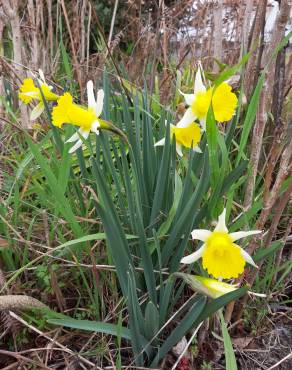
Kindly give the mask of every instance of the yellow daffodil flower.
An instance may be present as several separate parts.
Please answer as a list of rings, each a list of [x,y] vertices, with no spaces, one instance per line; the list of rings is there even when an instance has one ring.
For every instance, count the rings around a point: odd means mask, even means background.
[[[185,99],[186,104],[190,107],[185,112],[183,117],[176,126],[181,127],[186,127],[197,119],[199,120],[203,130],[206,128],[206,118],[211,103],[216,121],[221,122],[229,121],[232,117],[234,115],[237,104],[237,96],[230,90],[232,90],[231,86],[225,82],[220,84],[215,90],[214,87],[206,88],[203,82],[202,75],[202,68],[200,64],[196,74],[193,94],[185,94],[181,92]]]
[[[193,275],[184,273],[177,272],[179,273],[174,273],[174,275],[183,279],[192,289],[209,297],[214,299],[218,298],[239,288],[239,284],[231,284],[214,279],[197,275]],[[264,294],[248,291],[248,294],[260,297],[266,297],[266,295]]]
[[[105,122],[99,118],[102,112],[103,106],[104,92],[101,88],[97,93],[97,97],[95,101],[93,89],[93,82],[88,80],[87,86],[88,108],[78,105],[73,103],[73,98],[70,93],[65,93],[58,101],[57,106],[53,108],[52,117],[52,124],[60,128],[65,123],[72,124],[81,128],[67,140],[66,143],[76,142],[69,151],[69,153],[75,152],[78,148],[82,146],[83,141],[82,138],[86,140],[91,132],[94,132],[97,136],[101,127],[108,127]]]
[[[182,128],[171,124],[170,127],[170,134],[171,138],[175,135],[176,143],[176,150],[179,156],[183,155],[182,151],[182,147],[185,147],[201,153],[201,151],[198,145],[200,141],[201,137],[201,130],[199,125],[193,122],[187,127]],[[163,146],[165,143],[165,137],[155,144],[155,146]]]
[[[212,233],[210,230],[199,229],[193,230],[191,234],[193,239],[197,239],[204,242],[204,243],[200,249],[190,255],[182,258],[181,263],[190,264],[202,257],[203,268],[216,278],[224,278],[226,279],[238,277],[244,270],[246,262],[256,267],[257,267],[252,258],[249,254],[234,242],[245,237],[261,233],[261,230],[247,231],[242,231],[229,233],[225,223],[226,210],[225,208],[219,217],[217,225]]]
[[[35,120],[41,115],[44,110],[44,104],[42,95],[40,90],[41,87],[42,92],[44,96],[47,101],[56,101],[60,97],[51,91],[53,87],[48,85],[45,81],[45,78],[42,70],[39,70],[40,79],[38,79],[39,85],[40,83],[40,88],[37,87],[36,87],[32,78],[28,78],[24,79],[23,83],[20,87],[20,91],[18,95],[20,100],[22,100],[25,104],[29,104],[32,100],[40,101],[34,108],[31,112],[30,117],[31,120]]]

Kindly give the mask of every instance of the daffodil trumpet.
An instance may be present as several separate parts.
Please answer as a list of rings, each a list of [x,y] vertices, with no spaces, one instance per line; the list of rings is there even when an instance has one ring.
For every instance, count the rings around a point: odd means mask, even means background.
[[[176,147],[176,151],[179,156],[183,156],[182,147],[189,148],[187,149],[192,149],[197,152],[202,153],[198,145],[201,139],[201,130],[198,124],[193,122],[187,127],[178,127],[174,125],[170,124],[170,135],[171,139],[175,136]],[[165,138],[164,138],[155,143],[155,146],[161,146],[165,145]]]
[[[224,282],[214,279],[197,275],[194,275],[183,273],[178,272],[173,274],[175,276],[183,279],[193,290],[205,295],[213,299],[215,299],[234,291],[239,288],[239,284],[232,284]],[[248,294],[260,297],[266,297],[266,295],[259,293],[255,293],[251,291],[247,291]]]
[[[70,137],[65,143],[76,143],[70,148],[69,153],[72,153],[82,146],[84,140],[86,140],[91,132],[92,132],[99,136],[100,129],[105,129],[119,135],[127,141],[124,133],[110,122],[107,121],[100,118],[103,108],[104,92],[102,89],[98,90],[96,98],[94,97],[93,82],[88,80],[87,85],[87,90],[88,106],[86,107],[73,103],[73,98],[71,94],[67,92],[61,96],[53,110],[52,115],[52,124],[57,127],[61,128],[63,124],[70,124],[79,127],[79,130]]]
[[[250,255],[245,250],[235,243],[238,240],[245,237],[261,233],[261,230],[241,231],[229,233],[225,223],[226,211],[225,208],[220,216],[219,216],[217,225],[213,231],[202,229],[196,229],[191,232],[192,238],[202,241],[203,245],[195,252],[181,259],[181,263],[190,264],[202,258],[202,262],[203,268],[207,270],[209,274],[217,278],[229,279],[238,277],[244,270],[246,262],[257,268],[257,266]]]
[[[43,74],[42,70],[39,70],[39,74],[40,78],[37,78],[38,86],[36,86],[32,78],[28,78],[24,79],[22,85],[20,86],[20,90],[18,94],[20,100],[27,104],[28,104],[35,100],[39,102],[30,113],[30,119],[35,120],[43,113],[45,105],[44,104],[44,99],[47,101],[57,101],[60,96],[52,92],[53,87],[48,85],[45,80],[44,74]]]
[[[181,92],[185,99],[185,103],[189,106],[185,112],[181,120],[178,122],[177,127],[186,127],[196,120],[199,120],[201,126],[204,131],[206,130],[206,121],[207,115],[210,105],[212,105],[213,110],[216,121],[221,122],[229,121],[235,113],[237,102],[238,101],[236,96],[232,91],[231,86],[225,82],[221,83],[220,86],[207,88],[203,82],[203,71],[200,63],[195,77],[194,90],[193,94],[186,94]]]

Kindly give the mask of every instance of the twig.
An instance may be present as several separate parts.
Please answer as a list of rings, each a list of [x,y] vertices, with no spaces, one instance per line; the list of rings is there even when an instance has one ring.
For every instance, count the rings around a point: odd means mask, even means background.
[[[292,357],[292,352],[289,353],[289,354],[279,361],[274,365],[273,366],[268,368],[267,370],[271,370],[277,368],[278,368],[279,365],[285,361]]]
[[[178,364],[191,344],[201,326],[202,326],[203,322],[201,322],[194,331],[193,335],[191,337],[187,343],[187,344],[180,355],[177,360],[173,366],[171,370],[175,370],[176,369]]]
[[[53,339],[30,324],[12,311],[9,311],[9,315],[33,331],[40,335],[44,337],[48,340],[64,350],[73,356],[78,358],[80,360],[88,365],[92,366],[96,369],[101,369],[95,365],[95,364],[69,349],[57,341]]]

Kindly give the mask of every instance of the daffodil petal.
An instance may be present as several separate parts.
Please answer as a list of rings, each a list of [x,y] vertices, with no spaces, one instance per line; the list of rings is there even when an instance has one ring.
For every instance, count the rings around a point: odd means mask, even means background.
[[[80,139],[80,134],[79,136],[78,132],[74,133],[69,139],[67,139],[65,143],[69,143],[74,142]]]
[[[198,69],[196,73],[195,79],[194,90],[194,94],[195,94],[199,92],[205,92],[206,90],[206,88],[204,84],[202,79],[201,68],[201,64],[199,64]]]
[[[94,95],[93,87],[93,83],[91,80],[87,82],[87,94],[88,104],[88,108],[94,109],[95,111],[96,107],[96,103]]]
[[[205,132],[206,130],[206,118],[203,118],[199,120],[202,131]]]
[[[242,256],[245,260],[247,262],[251,265],[257,268],[259,267],[255,264],[255,263],[252,258],[244,249],[240,248],[240,251]]]
[[[45,77],[43,71],[40,69],[38,70],[40,78],[42,81],[42,83],[45,83]]]
[[[251,235],[255,235],[260,233],[263,231],[259,230],[255,230],[251,231],[244,231],[234,232],[229,234],[233,241],[233,242],[242,238],[243,238],[247,237]]]
[[[225,207],[223,211],[218,218],[218,222],[216,226],[214,231],[227,232],[228,232],[228,230],[226,226],[225,220],[226,216],[226,209]]]
[[[164,146],[165,144],[165,138],[164,138],[160,140],[153,145],[155,146]]]
[[[85,130],[81,128],[80,130],[79,128],[79,132],[80,134],[83,138],[85,141],[88,137],[90,132],[89,130]]]
[[[194,114],[192,110],[192,108],[188,108],[185,112],[184,115],[181,120],[177,123],[176,127],[182,128],[187,127],[196,120],[197,117]]]
[[[190,264],[196,261],[200,258],[201,258],[205,248],[205,245],[204,245],[195,252],[189,255],[184,257],[181,259],[180,263],[186,264]]]
[[[202,150],[197,146],[194,148],[193,149],[194,151],[198,153],[202,153]]]
[[[211,231],[203,229],[194,229],[191,233],[192,239],[196,239],[205,242],[206,240],[212,233]]]
[[[98,118],[101,114],[103,109],[104,93],[104,92],[102,89],[98,90],[97,95],[97,96],[95,112]]]
[[[43,102],[40,102],[40,103],[36,105],[33,109],[30,114],[30,120],[32,120],[32,121],[36,119],[42,114],[44,110],[44,106]]]
[[[182,150],[182,146],[180,144],[176,144],[176,150],[177,154],[181,157],[183,156]]]
[[[99,135],[99,133],[100,123],[96,120],[93,124],[91,130],[93,132],[98,135]]]
[[[187,105],[191,106],[194,101],[195,97],[195,95],[193,94],[187,94],[183,93],[180,89],[179,91],[184,97],[185,101]]]
[[[75,145],[70,148],[69,153],[70,154],[74,153],[74,152],[82,146],[83,141],[80,139],[75,143]]]

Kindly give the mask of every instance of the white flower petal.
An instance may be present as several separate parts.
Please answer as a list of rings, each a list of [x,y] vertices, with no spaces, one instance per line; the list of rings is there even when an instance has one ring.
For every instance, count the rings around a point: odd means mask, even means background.
[[[205,242],[206,240],[212,233],[211,231],[204,229],[195,229],[191,232],[192,238],[192,239],[196,239]]]
[[[200,122],[201,128],[204,133],[206,130],[206,118],[203,118],[199,120]]]
[[[259,230],[254,230],[252,231],[244,231],[234,232],[229,234],[233,241],[239,240],[239,239],[247,237],[251,235],[255,235],[260,233],[263,231]]]
[[[81,147],[83,142],[80,138],[75,144],[75,145],[70,148],[69,152],[70,154],[74,153],[77,149]]]
[[[67,139],[65,143],[69,143],[74,142],[80,139],[82,143],[82,139],[79,137],[81,136],[85,140],[87,139],[89,135],[89,131],[85,130],[84,130],[80,128],[80,129],[76,132],[68,139]]]
[[[90,132],[89,130],[85,130],[81,128],[79,131],[80,134],[83,138],[85,140],[87,139],[90,133]]]
[[[98,118],[101,114],[103,109],[104,93],[104,92],[101,88],[99,91],[98,89],[97,95],[96,106],[95,111]]]
[[[96,103],[93,90],[93,83],[91,80],[87,82],[87,92],[88,104],[88,108],[94,109],[95,111],[96,107]]]
[[[200,146],[197,146],[193,148],[194,151],[198,153],[202,153],[202,150],[198,147]]]
[[[32,120],[32,121],[36,119],[42,114],[44,110],[44,106],[43,102],[40,102],[40,103],[36,105],[33,109],[30,114],[30,120]]]
[[[97,134],[98,136],[99,134],[99,132],[100,124],[98,120],[94,121],[92,126],[91,131]]]
[[[195,252],[189,255],[184,257],[181,259],[180,263],[186,264],[190,264],[196,261],[200,258],[201,258],[205,248],[205,245],[204,245]]]
[[[201,64],[199,64],[198,69],[196,73],[195,79],[194,90],[194,94],[196,94],[200,92],[205,92],[206,90],[206,88],[203,82],[202,77],[201,68],[202,70]]]
[[[184,96],[186,104],[190,106],[191,106],[195,99],[195,95],[193,94],[186,94],[179,90],[180,94],[182,94]]]
[[[247,262],[253,266],[257,268],[258,268],[258,267],[255,263],[252,258],[244,249],[240,248],[242,257],[244,258],[246,262]]]
[[[153,145],[155,146],[164,146],[165,144],[165,138],[164,138],[160,140]]]
[[[226,216],[226,208],[224,208],[223,212],[221,214],[218,218],[218,222],[216,226],[214,231],[227,232],[228,232],[228,230],[226,226],[225,220]]]
[[[182,146],[180,144],[176,144],[176,150],[177,154],[181,157],[183,156],[182,150]]]
[[[78,132],[76,132],[68,139],[67,139],[65,143],[69,143],[74,142],[80,139],[80,136]]]
[[[43,72],[42,69],[39,69],[38,73],[39,72],[40,79],[41,79],[44,84],[45,82],[45,77]]]
[[[182,128],[187,127],[192,123],[195,121],[196,117],[193,112],[191,108],[189,108],[185,111],[184,115],[181,120],[177,123],[176,127],[178,127]]]

